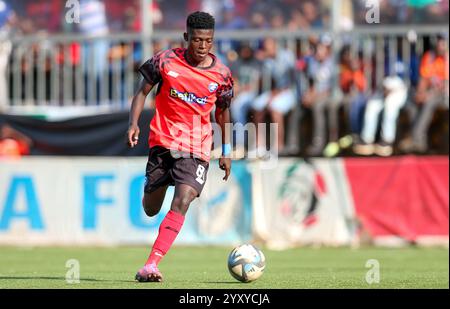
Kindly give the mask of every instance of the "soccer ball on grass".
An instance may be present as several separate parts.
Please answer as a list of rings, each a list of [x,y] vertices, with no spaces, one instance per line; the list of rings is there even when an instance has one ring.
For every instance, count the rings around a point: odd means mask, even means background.
[[[249,282],[254,281],[259,278],[263,274],[265,267],[265,257],[261,250],[254,246],[250,244],[245,244],[237,247],[233,249],[229,255],[228,260],[228,268],[231,275],[236,279],[240,281],[245,283]]]

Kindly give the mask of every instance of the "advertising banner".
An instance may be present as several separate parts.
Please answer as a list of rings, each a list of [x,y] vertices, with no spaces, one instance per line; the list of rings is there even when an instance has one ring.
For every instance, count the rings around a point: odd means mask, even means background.
[[[295,245],[320,244],[333,246],[350,244],[354,234],[355,224],[352,199],[341,160],[331,160],[319,159],[311,160],[285,159],[279,161],[277,168],[271,169],[259,169],[257,165],[253,169],[255,174],[254,183],[261,187],[262,196],[259,204],[254,207],[255,216],[260,219],[254,221],[255,231],[259,238],[266,240],[269,246],[276,248],[283,248]],[[255,195],[254,202],[258,201]]]
[[[272,248],[280,249],[304,245],[325,245],[329,246],[352,245],[360,242],[362,230],[375,243],[382,239],[398,239],[406,243],[428,243],[442,240],[448,244],[449,220],[449,178],[447,157],[397,157],[389,158],[291,159],[279,159],[275,168],[268,168],[263,162],[234,161],[231,176],[227,182],[223,181],[224,171],[219,169],[217,161],[211,162],[206,184],[201,196],[193,202],[187,214],[185,223],[176,243],[190,245],[229,245],[252,241],[260,242]],[[146,158],[104,157],[26,157],[20,160],[0,160],[0,245],[95,245],[152,244],[156,237],[160,223],[169,209],[174,193],[173,187],[169,187],[160,213],[152,218],[146,216],[141,206]]]
[[[20,245],[86,244],[93,245],[138,244],[154,243],[160,223],[169,209],[174,192],[173,187],[169,187],[161,212],[156,216],[148,219],[141,206],[143,191],[146,158],[107,158],[32,157],[19,160],[0,160],[0,244]],[[201,197],[192,204],[181,233],[177,240],[178,244],[223,244],[238,243],[249,239],[251,235],[251,197],[245,194],[251,186],[251,178],[246,169],[245,164],[234,163],[232,175],[227,183],[222,180],[224,172],[218,168],[217,162],[211,162],[208,180]]]
[[[408,156],[380,159],[370,159],[354,158],[345,160],[345,168],[354,202],[355,211],[364,227],[372,237],[377,238],[395,236],[410,242],[419,242],[424,239],[440,237],[448,240],[449,230],[449,164],[448,157],[423,157]]]

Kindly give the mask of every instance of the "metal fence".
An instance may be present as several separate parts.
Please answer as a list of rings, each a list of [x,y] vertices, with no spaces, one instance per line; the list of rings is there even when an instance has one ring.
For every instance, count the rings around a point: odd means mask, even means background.
[[[150,37],[126,33],[100,37],[89,37],[78,35],[65,35],[14,37],[9,40],[12,45],[11,52],[7,55],[4,51],[1,57],[9,57],[6,72],[0,72],[3,79],[6,75],[7,95],[1,95],[0,109],[12,113],[35,113],[44,112],[50,108],[71,107],[82,113],[86,112],[95,113],[128,109],[133,95],[141,78],[136,69],[151,55],[143,53],[147,50],[157,50],[183,44],[181,32],[156,32]],[[256,47],[265,37],[274,37],[298,58],[305,54],[309,47],[310,37],[328,34],[331,39],[334,57],[337,58],[342,46],[348,44],[354,57],[360,56],[366,65],[365,73],[367,82],[375,88],[381,85],[384,76],[393,73],[395,59],[400,57],[406,68],[412,68],[414,56],[420,58],[429,44],[434,42],[439,34],[448,34],[448,26],[386,27],[375,26],[356,29],[350,33],[328,33],[321,31],[251,31],[217,32],[215,36],[215,51],[226,56],[227,48],[225,42],[248,42]],[[407,84],[414,86],[414,81],[410,81],[411,74],[405,74],[404,78]]]

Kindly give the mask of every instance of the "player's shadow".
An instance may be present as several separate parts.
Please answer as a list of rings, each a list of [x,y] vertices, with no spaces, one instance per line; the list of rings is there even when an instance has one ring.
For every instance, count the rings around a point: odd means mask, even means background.
[[[239,282],[235,281],[205,281],[202,283],[209,284],[239,284]]]
[[[45,280],[60,280],[65,281],[66,279],[65,277],[61,277],[53,276],[55,277],[47,276],[0,276],[0,280],[12,280],[16,279],[17,280],[38,280],[36,279]],[[135,282],[131,280],[106,280],[102,279],[86,278],[80,278],[80,283],[83,282]]]

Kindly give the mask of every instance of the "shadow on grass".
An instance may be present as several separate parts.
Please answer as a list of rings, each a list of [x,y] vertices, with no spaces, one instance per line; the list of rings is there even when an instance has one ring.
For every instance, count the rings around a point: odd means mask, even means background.
[[[60,277],[40,276],[0,276],[0,280],[60,280],[64,281],[67,279],[64,277]],[[132,280],[105,280],[101,279],[85,278],[80,278],[80,283],[85,282],[120,282],[133,283],[136,281]]]
[[[210,284],[243,284],[237,281],[206,281],[201,283]]]

